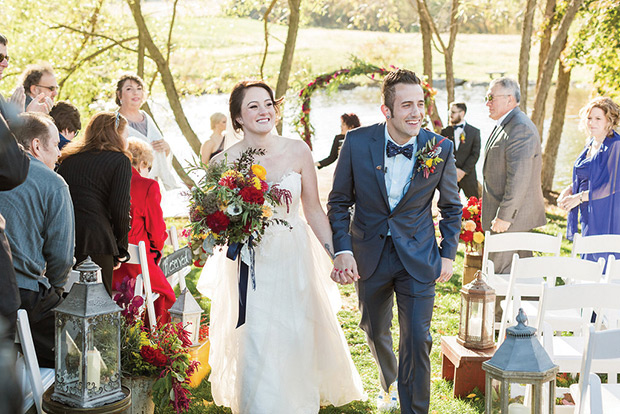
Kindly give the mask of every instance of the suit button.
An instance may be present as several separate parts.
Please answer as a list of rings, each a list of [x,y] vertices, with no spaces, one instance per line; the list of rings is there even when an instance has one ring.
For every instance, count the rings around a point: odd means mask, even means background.
[[[386,237],[382,234],[380,234],[379,237],[380,239],[384,239]]]

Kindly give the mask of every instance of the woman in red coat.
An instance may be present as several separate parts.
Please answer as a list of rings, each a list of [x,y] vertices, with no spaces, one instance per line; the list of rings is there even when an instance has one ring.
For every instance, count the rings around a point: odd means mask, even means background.
[[[138,245],[139,241],[144,241],[146,245],[150,279],[153,292],[161,295],[154,303],[156,317],[161,324],[170,321],[168,310],[176,300],[175,293],[158,265],[162,255],[162,250],[167,237],[166,228],[161,207],[161,195],[158,182],[147,177],[153,161],[153,154],[149,145],[143,141],[130,137],[128,149],[132,156],[131,203],[131,227],[128,237],[129,243]],[[135,278],[141,272],[140,265],[124,263],[118,270],[114,271],[113,286],[121,282],[128,275]]]

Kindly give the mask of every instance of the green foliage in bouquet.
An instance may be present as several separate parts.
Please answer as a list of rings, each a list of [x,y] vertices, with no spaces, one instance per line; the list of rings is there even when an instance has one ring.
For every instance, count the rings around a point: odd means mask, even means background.
[[[273,224],[289,225],[285,220],[273,217],[273,208],[286,203],[287,209],[292,199],[290,191],[279,188],[278,184],[269,185],[265,180],[267,172],[265,168],[253,162],[255,157],[266,154],[263,149],[248,148],[230,165],[227,158],[219,162],[214,162],[207,166],[201,163],[191,170],[206,168],[206,174],[197,187],[193,188],[190,195],[190,236],[189,243],[193,253],[196,266],[203,266],[205,258],[212,254],[215,246],[222,246],[234,243],[250,243],[254,246],[259,243],[267,227]]]

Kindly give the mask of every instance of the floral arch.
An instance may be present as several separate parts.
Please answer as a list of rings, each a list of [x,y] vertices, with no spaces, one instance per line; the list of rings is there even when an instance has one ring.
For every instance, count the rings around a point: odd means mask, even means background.
[[[319,75],[307,84],[299,91],[298,95],[301,102],[299,115],[296,118],[293,123],[295,130],[310,147],[312,150],[312,136],[314,133],[314,128],[311,123],[310,118],[312,96],[317,90],[326,88],[330,91],[337,89],[337,87],[355,76],[364,75],[377,82],[377,77],[381,78],[391,70],[398,69],[394,66],[390,65],[390,69],[379,67],[365,62],[357,58],[352,57],[352,67],[343,68],[330,72]],[[422,85],[427,113],[424,121],[424,125],[428,125],[428,118],[432,113],[434,107],[433,102],[437,91],[430,86],[424,79]]]

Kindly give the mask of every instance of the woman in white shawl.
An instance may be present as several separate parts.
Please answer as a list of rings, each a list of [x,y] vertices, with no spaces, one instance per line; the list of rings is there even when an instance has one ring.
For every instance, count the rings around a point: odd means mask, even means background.
[[[129,136],[139,138],[151,144],[154,151],[154,159],[151,170],[149,174],[149,178],[160,180],[167,191],[178,187],[177,182],[172,172],[171,159],[172,158],[169,144],[164,139],[151,117],[145,112],[140,109],[146,98],[146,94],[144,90],[144,83],[142,79],[136,75],[130,74],[123,74],[117,83],[116,96],[116,102],[119,107],[119,111],[128,121],[128,126]]]

